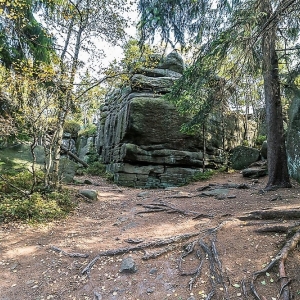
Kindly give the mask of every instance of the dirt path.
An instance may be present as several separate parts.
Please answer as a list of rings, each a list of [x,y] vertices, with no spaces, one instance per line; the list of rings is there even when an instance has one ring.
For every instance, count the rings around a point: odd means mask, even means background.
[[[189,284],[194,275],[180,276],[180,272],[190,273],[199,267],[199,261],[195,251],[183,259],[179,270],[179,259],[184,245],[196,240],[195,244],[200,250],[199,240],[209,246],[215,236],[215,243],[222,266],[223,282],[215,284],[215,295],[210,299],[222,299],[226,289],[230,299],[254,299],[247,285],[243,288],[243,282],[247,282],[254,271],[262,269],[278,252],[286,239],[286,233],[258,233],[254,230],[262,226],[262,221],[248,222],[236,219],[248,211],[287,208],[300,209],[300,187],[295,181],[293,189],[283,189],[266,193],[260,192],[266,183],[267,178],[256,180],[245,179],[238,173],[232,174],[219,174],[208,182],[198,182],[179,188],[151,190],[139,190],[120,187],[110,184],[98,178],[90,178],[94,185],[84,186],[98,191],[98,201],[92,203],[82,202],[73,214],[66,219],[41,226],[31,226],[19,224],[1,225],[0,236],[0,300],[43,299],[122,299],[131,300],[155,299],[159,300],[170,299],[182,300],[207,299],[211,289],[212,283],[216,281],[209,268],[209,255],[204,256],[201,272],[189,290]],[[163,248],[149,248],[111,257],[102,257],[95,264],[88,275],[82,275],[81,271],[100,251],[134,246],[133,242],[147,242],[182,235],[188,233],[198,233],[197,237],[170,244],[171,250],[154,259],[143,260],[143,255],[154,253]],[[300,299],[300,253],[298,247],[290,254],[286,267],[288,277],[292,280],[289,286],[293,299]],[[257,291],[269,300],[276,300],[279,292],[277,268],[273,272],[269,272],[256,281]],[[132,274],[120,273],[121,263],[125,257],[133,257],[138,271]],[[160,211],[144,213],[138,213],[154,206],[163,204],[187,213]],[[69,253],[89,254],[89,258],[71,257],[53,250],[52,245]],[[248,184],[249,189],[232,188],[233,184]],[[279,224],[286,226],[294,224],[297,220],[287,221],[282,219]],[[201,187],[210,184],[218,185],[202,191]],[[221,226],[214,236],[210,229]],[[216,196],[208,194],[212,191]]]

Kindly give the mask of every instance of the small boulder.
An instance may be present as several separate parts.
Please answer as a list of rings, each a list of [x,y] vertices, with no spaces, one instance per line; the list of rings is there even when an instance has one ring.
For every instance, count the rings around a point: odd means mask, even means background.
[[[133,273],[137,272],[137,269],[136,264],[132,257],[127,257],[122,260],[120,271],[122,273]]]
[[[231,150],[231,155],[230,159],[232,168],[237,170],[241,170],[248,167],[251,164],[259,160],[260,153],[258,149],[242,146],[238,146]]]
[[[89,199],[94,201],[97,200],[97,191],[93,190],[85,189],[81,190],[80,189],[79,194],[80,194],[84,196]]]
[[[158,271],[156,268],[151,268],[149,272],[151,275],[156,275]]]
[[[262,158],[267,159],[267,141],[264,141],[261,147],[260,151]]]
[[[174,51],[171,52],[158,67],[158,68],[163,69],[168,69],[178,73],[182,74],[184,70],[184,63],[182,58],[178,52],[174,50]]]
[[[242,172],[243,177],[257,178],[262,177],[267,175],[268,173],[267,169],[263,168],[246,168],[248,169],[244,169]]]

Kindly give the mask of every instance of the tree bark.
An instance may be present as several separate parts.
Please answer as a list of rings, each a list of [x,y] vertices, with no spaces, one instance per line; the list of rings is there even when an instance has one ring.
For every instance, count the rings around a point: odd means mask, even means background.
[[[269,180],[266,187],[267,190],[281,187],[286,188],[291,187],[288,171],[283,122],[282,104],[281,103],[280,87],[278,58],[275,48],[276,38],[277,22],[272,22],[272,24],[264,30],[262,41],[263,67],[264,86],[266,113],[267,129],[268,151],[268,164]],[[262,3],[262,12],[265,13],[264,23],[267,23],[272,14],[271,0],[264,0]]]

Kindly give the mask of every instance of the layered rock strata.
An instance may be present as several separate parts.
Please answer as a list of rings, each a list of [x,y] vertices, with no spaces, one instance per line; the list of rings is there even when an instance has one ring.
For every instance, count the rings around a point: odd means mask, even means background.
[[[204,161],[206,168],[215,168],[221,165],[223,161],[222,150],[222,139],[215,139],[221,135],[220,124],[217,119],[215,128],[208,133],[210,137],[206,145],[206,151],[203,151],[203,138],[181,133],[181,127],[188,120],[179,114],[171,103],[164,99],[163,95],[171,91],[174,82],[180,78],[185,66],[181,58],[175,51],[170,54],[155,69],[138,69],[138,74],[134,74],[131,79],[131,86],[121,89],[116,89],[107,94],[101,113],[97,142],[97,147],[103,163],[107,165],[107,170],[114,174],[114,181],[121,185],[145,188],[160,188],[185,184],[196,172],[200,171]],[[233,127],[228,131],[232,136],[236,138],[237,127],[235,122]]]

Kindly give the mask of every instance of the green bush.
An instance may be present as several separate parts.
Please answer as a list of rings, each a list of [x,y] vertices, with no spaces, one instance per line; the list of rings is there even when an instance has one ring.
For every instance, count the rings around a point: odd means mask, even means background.
[[[216,174],[216,171],[212,170],[208,170],[204,172],[196,172],[192,178],[189,180],[192,182],[208,180],[208,179],[212,178],[212,176]]]
[[[21,221],[34,222],[42,222],[51,220],[63,217],[68,213],[73,210],[76,205],[75,202],[71,201],[72,198],[70,192],[64,191],[55,193],[45,194],[44,195],[38,192],[37,192],[27,197],[16,194],[5,195],[0,198],[0,222],[5,222],[21,220]]]
[[[22,190],[29,190],[33,183],[33,174],[28,170],[19,171],[17,170],[13,170],[10,172],[6,172],[5,179],[0,181],[0,192],[8,194],[13,193],[15,193],[17,190],[14,186]],[[42,171],[38,171],[37,173],[36,171],[37,180],[37,184],[36,188],[38,188],[42,182],[43,177],[43,173]]]
[[[44,192],[42,182],[43,174],[41,171],[37,172],[38,178],[37,184],[35,187],[35,191],[31,195],[26,193],[31,188],[33,180],[33,175],[28,171],[24,171],[14,175],[5,175],[5,180],[0,180],[0,222],[18,221],[16,220],[35,222],[41,222],[63,217],[77,206],[70,191],[65,190],[53,192]]]
[[[90,175],[100,176],[104,176],[106,172],[106,166],[99,161],[95,161],[95,162],[90,163],[87,169],[86,168],[86,173]]]
[[[88,167],[82,172],[85,174],[87,174],[95,176],[99,176],[104,178],[109,181],[113,181],[113,174],[106,171],[106,166],[99,161],[95,161],[91,163],[90,163]]]
[[[94,136],[96,134],[97,130],[97,126],[94,124],[90,124],[88,125],[84,128],[80,130],[78,134],[80,135],[78,136],[88,136],[86,137]]]
[[[64,132],[69,133],[73,136],[76,136],[80,130],[81,128],[81,123],[77,121],[73,120],[69,120],[65,122],[64,127]]]
[[[259,135],[256,140],[256,145],[260,146],[264,143],[263,142],[267,140],[267,137],[264,135]]]

